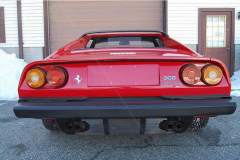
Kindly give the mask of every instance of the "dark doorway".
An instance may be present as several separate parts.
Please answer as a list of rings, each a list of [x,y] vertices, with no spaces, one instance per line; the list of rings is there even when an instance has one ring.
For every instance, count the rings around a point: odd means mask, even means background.
[[[206,57],[211,57],[216,58],[224,62],[229,71],[230,75],[232,75],[234,70],[234,18],[232,18],[234,13],[234,9],[199,9],[199,38],[198,40],[199,44],[198,48],[198,52]]]

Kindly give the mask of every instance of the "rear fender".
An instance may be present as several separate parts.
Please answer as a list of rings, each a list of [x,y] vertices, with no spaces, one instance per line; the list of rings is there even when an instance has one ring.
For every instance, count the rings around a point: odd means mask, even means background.
[[[221,61],[215,58],[211,58],[210,62],[213,64],[214,64],[220,67],[222,71],[224,76],[225,76],[227,81],[231,88],[231,82],[228,70],[225,64]]]
[[[26,65],[22,72],[19,82],[18,89],[18,93],[20,90],[20,88],[26,77],[27,72],[31,69],[37,67],[35,66],[39,66],[38,65],[36,61],[34,62],[32,62]]]

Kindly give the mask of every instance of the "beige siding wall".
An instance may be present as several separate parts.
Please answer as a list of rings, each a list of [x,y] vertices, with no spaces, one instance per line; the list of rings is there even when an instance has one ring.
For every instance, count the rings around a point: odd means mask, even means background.
[[[198,41],[198,9],[201,8],[235,8],[235,16],[236,18],[238,12],[240,12],[240,1],[238,0],[193,0],[195,1],[189,0],[168,0],[168,31],[169,35],[180,42],[189,46],[193,49],[197,47]],[[234,69],[235,71],[240,69],[240,44],[240,20],[235,19],[235,67]]]
[[[236,44],[238,45],[235,45],[235,69],[234,67],[235,71],[237,70],[240,70],[240,44]]]
[[[23,43],[24,43],[23,47],[43,47],[44,45],[44,32],[43,13],[43,0],[22,0],[22,18],[23,38]]]
[[[18,47],[18,33],[17,16],[17,2],[15,1],[8,1],[4,0],[4,1],[1,0],[0,2],[0,6],[3,7],[4,7],[5,25],[6,43],[0,43],[0,48],[11,47]]]
[[[195,1],[189,0],[168,0],[168,32],[170,36],[182,43],[187,44],[198,44],[198,8],[235,8],[236,14],[240,11],[240,1],[238,0],[193,0]],[[235,44],[240,44],[240,20],[235,20]]]
[[[43,58],[43,51],[42,47],[44,47],[44,35],[43,6],[43,0],[22,0],[22,18],[23,38],[23,46],[24,60],[28,63],[33,62],[31,61],[42,60]]]
[[[23,48],[24,56],[24,61],[27,63],[29,63],[33,61],[42,60],[43,58],[43,52],[42,54],[43,50],[42,47],[25,47]]]
[[[50,9],[50,32],[51,52],[55,51],[64,45],[73,40],[78,38],[83,33],[91,31],[108,30],[120,30],[139,29],[143,29],[162,30],[163,28],[162,20],[163,20],[162,15],[163,11],[162,6],[162,1],[100,1],[85,1],[63,2],[50,1],[49,7]]]
[[[22,5],[22,17],[23,41],[24,45],[23,46],[24,60],[29,63],[30,62],[43,59],[42,47],[44,47],[44,34],[43,25],[44,27],[43,20],[43,0],[23,0],[21,1]],[[5,11],[5,23],[6,39],[6,43],[0,43],[0,48],[7,52],[7,53],[11,53],[15,52],[18,57],[19,57],[18,43],[18,32],[17,9],[17,1],[13,0],[2,0],[4,1],[0,1],[0,6],[3,6]]]

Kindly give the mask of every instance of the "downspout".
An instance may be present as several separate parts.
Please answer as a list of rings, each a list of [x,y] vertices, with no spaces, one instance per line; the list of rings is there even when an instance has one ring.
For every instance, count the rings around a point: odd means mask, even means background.
[[[22,27],[22,15],[21,4],[21,0],[17,0],[17,13],[18,29],[18,34],[19,50],[19,57],[20,59],[24,59],[23,50],[23,42]]]
[[[45,58],[50,55],[50,36],[49,32],[50,34],[49,23],[49,2],[48,0],[44,0],[43,2],[43,6],[44,22],[44,44],[45,48],[44,46],[43,58]]]
[[[167,33],[168,33],[168,2],[169,1],[165,0],[161,3],[163,3],[163,31]]]

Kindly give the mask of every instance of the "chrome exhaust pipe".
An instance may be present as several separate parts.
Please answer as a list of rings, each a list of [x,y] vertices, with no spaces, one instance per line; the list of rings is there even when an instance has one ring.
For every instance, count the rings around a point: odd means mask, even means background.
[[[171,121],[163,120],[163,121],[159,123],[159,128],[166,131],[173,131],[174,127],[175,127],[174,122],[175,121]]]
[[[72,124],[70,123],[68,123],[64,125],[64,131],[68,133],[73,132],[74,129]]]
[[[75,132],[83,132],[85,127],[84,123],[80,122],[76,122],[78,123],[74,123],[73,128]]]
[[[184,124],[180,122],[179,122],[175,123],[175,125],[174,130],[178,131],[182,131],[184,128]]]
[[[90,129],[90,125],[86,121],[82,121],[79,117],[78,119],[56,119],[56,122],[58,126],[64,133],[69,134],[75,134],[77,132],[84,132],[89,130]]]
[[[169,121],[165,120],[159,123],[159,128],[166,131],[179,131],[177,132],[184,130],[184,124],[182,122],[178,121]]]
[[[174,129],[174,123],[172,122],[168,122],[170,123],[166,123],[166,125],[165,130],[168,131],[173,131]]]

